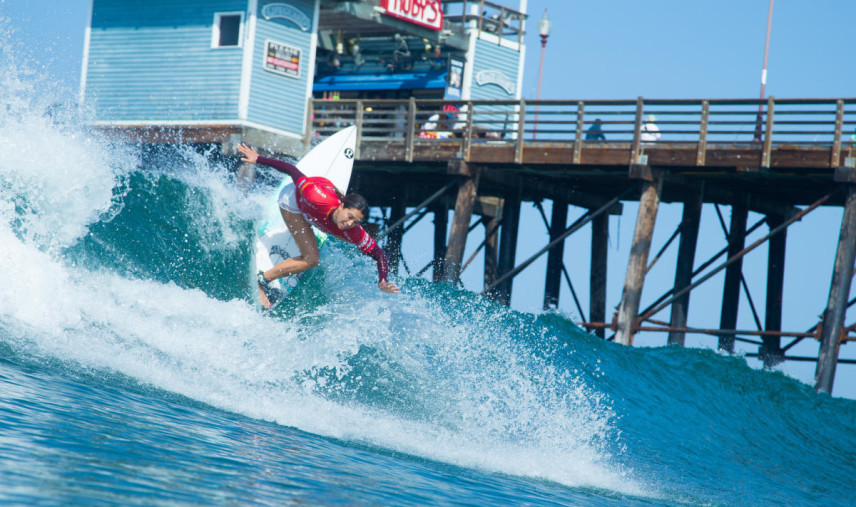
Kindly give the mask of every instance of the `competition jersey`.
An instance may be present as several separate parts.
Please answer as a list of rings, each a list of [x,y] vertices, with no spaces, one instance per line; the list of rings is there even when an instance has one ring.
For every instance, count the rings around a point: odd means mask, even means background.
[[[295,181],[296,189],[297,203],[305,218],[313,225],[324,232],[356,245],[364,254],[370,254],[375,246],[375,242],[360,224],[349,229],[340,230],[331,217],[332,211],[340,205],[341,201],[336,193],[335,186],[327,179],[323,177],[304,177]]]

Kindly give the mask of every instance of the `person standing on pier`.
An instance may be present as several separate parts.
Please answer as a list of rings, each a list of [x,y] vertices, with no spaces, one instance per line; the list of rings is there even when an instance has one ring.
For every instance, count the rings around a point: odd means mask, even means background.
[[[597,118],[591,126],[590,128],[586,130],[586,140],[606,140],[605,136],[602,129],[602,123],[601,119]]]
[[[661,136],[659,129],[655,123],[656,117],[652,114],[646,117],[641,129],[640,141],[645,142],[655,142],[659,140]]]

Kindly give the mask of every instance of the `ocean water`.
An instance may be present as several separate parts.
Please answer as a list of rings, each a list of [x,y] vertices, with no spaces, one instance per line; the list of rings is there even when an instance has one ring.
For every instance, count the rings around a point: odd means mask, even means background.
[[[275,314],[263,314],[255,303],[250,262],[253,224],[271,187],[262,183],[247,190],[236,184],[226,160],[190,147],[145,149],[113,143],[86,128],[87,112],[56,106],[56,99],[7,45],[0,43],[0,406],[0,504],[223,505],[848,505],[856,499],[856,401],[830,397],[783,375],[751,369],[743,359],[695,349],[621,347],[586,334],[563,314],[527,314],[506,309],[453,286],[401,278],[401,296],[377,292],[373,261],[334,241],[322,253],[322,263]]]

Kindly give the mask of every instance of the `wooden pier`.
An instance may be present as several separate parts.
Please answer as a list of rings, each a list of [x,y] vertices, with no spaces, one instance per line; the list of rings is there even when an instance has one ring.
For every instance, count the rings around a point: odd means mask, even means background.
[[[352,123],[359,126],[355,187],[375,205],[392,209],[386,230],[406,230],[429,212],[435,215],[434,280],[457,280],[473,216],[481,216],[485,240],[477,249],[485,251],[484,293],[507,305],[510,301],[513,278],[541,254],[548,255],[544,307],[556,307],[562,278],[569,282],[561,261],[564,238],[592,223],[590,319],[582,325],[600,336],[631,345],[636,332],[663,332],[671,344],[683,344],[687,332],[715,336],[721,349],[733,352],[736,340],[759,345],[757,356],[768,366],[801,358],[787,355],[790,349],[807,338],[820,341],[816,375],[816,389],[831,392],[840,344],[856,339],[856,325],[844,325],[845,311],[856,302],[849,299],[856,244],[856,148],[850,138],[856,126],[856,99],[754,100],[510,101],[422,101],[314,100],[310,105],[313,119],[306,132],[306,143]],[[781,330],[786,228],[821,206],[842,206],[845,210],[830,292],[823,319],[807,325],[808,331]],[[679,238],[674,287],[645,309],[640,306],[659,203],[683,203],[683,218],[668,243]],[[608,215],[621,213],[624,200],[640,203],[622,297],[613,316],[608,313],[605,288]],[[757,329],[736,329],[742,278],[742,258],[763,244],[769,246],[765,318]],[[516,259],[515,250],[521,203],[553,200],[552,217],[543,217],[550,230],[550,243],[529,259]],[[732,208],[727,248],[700,266],[693,265],[703,202]],[[723,270],[725,274],[719,329],[697,329],[688,324],[691,291]],[[568,205],[589,210],[584,216],[566,228]],[[751,244],[745,244],[747,235],[765,225],[769,233]],[[446,237],[446,200],[454,199],[453,222]],[[749,211],[764,215],[759,223],[747,224]],[[644,135],[654,123],[659,136]],[[655,318],[661,311],[669,321]]]

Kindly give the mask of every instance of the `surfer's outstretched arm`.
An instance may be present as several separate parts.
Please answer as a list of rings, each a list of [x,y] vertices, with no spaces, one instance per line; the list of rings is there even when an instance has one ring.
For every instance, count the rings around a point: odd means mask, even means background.
[[[239,150],[244,156],[243,161],[255,164],[255,163],[259,163],[267,165],[290,176],[295,181],[306,176],[296,167],[296,166],[287,162],[275,159],[259,156],[255,150],[243,143],[237,146]]]
[[[367,254],[375,259],[377,263],[379,281],[378,282],[378,286],[381,291],[389,293],[399,293],[399,287],[387,280],[388,274],[388,261],[385,254],[378,244],[376,242],[374,246]]]

